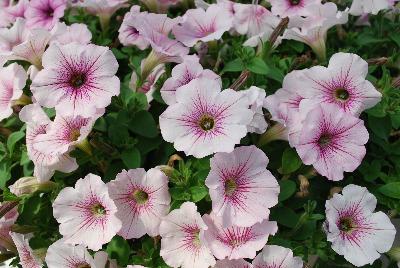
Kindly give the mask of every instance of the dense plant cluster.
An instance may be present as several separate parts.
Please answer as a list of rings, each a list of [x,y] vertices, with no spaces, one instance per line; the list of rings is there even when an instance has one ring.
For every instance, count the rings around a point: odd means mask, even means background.
[[[8,267],[37,268],[117,268],[164,267],[203,268],[400,267],[400,244],[395,240],[400,213],[400,3],[396,0],[270,0],[266,1],[194,0],[0,0],[0,260]]]

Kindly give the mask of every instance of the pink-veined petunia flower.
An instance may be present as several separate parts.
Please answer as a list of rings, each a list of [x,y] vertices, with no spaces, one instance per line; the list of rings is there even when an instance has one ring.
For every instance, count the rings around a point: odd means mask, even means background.
[[[67,0],[31,0],[25,13],[25,17],[27,18],[27,27],[32,28],[30,29],[37,28],[43,28],[49,30],[51,30],[56,23],[64,16],[64,12],[67,6]]]
[[[326,3],[312,6],[313,14],[307,17],[293,17],[289,22],[289,29],[286,30],[283,36],[284,39],[295,40],[302,42],[311,47],[314,52],[319,58],[323,62],[326,56],[326,45],[327,33],[330,28],[336,25],[348,23],[348,10],[342,11],[338,11],[336,4],[329,2]]]
[[[268,0],[271,4],[271,10],[273,14],[279,16],[283,18],[285,17],[308,16],[314,12],[313,7],[315,5],[321,4],[321,0]]]
[[[25,235],[17,233],[11,232],[10,233],[11,237],[14,242],[17,249],[20,260],[21,265],[22,267],[31,268],[41,268],[42,266],[42,262],[34,253],[32,249],[29,244],[29,240],[32,236],[31,234]]]
[[[11,236],[10,235],[11,228],[17,219],[19,215],[18,211],[18,207],[13,205],[12,203],[6,202],[4,203],[0,203],[0,209],[3,211],[7,211],[0,219],[0,248],[2,248],[6,249],[10,251],[15,251],[16,249],[15,245]],[[13,206],[11,209],[10,210],[10,206]]]
[[[160,126],[162,135],[165,140],[169,142],[173,142],[176,150],[180,151],[184,151],[186,155],[192,155],[197,158],[201,158],[216,152],[231,152],[234,148],[247,133],[247,126],[252,120],[254,112],[249,109],[249,104],[248,100],[242,93],[229,89],[220,91],[220,85],[217,81],[204,78],[197,79],[186,85],[181,87],[176,93],[176,99],[177,103],[168,107],[160,117]]]
[[[118,209],[116,216],[122,221],[122,229],[117,233],[126,239],[139,238],[146,234],[153,237],[159,235],[159,227],[162,217],[168,214],[170,201],[170,196],[168,190],[168,177],[160,170],[156,168],[152,168],[146,172],[143,168],[124,170],[117,175],[115,180],[108,183],[110,196],[114,201]]]
[[[189,47],[194,46],[199,41],[206,42],[220,39],[225,31],[229,31],[233,24],[233,19],[227,11],[218,5],[211,5],[206,11],[200,8],[188,10],[183,17],[183,21],[178,25],[175,26],[172,31],[177,40]]]
[[[193,268],[207,268],[215,264],[215,260],[209,249],[202,238],[202,233],[208,228],[198,212],[195,204],[191,202],[186,202],[181,205],[181,207],[170,212],[167,216],[162,219],[160,226],[161,246],[160,255],[168,265],[172,267]]]
[[[78,6],[84,7],[88,13],[98,16],[102,25],[102,27],[108,27],[108,24],[110,19],[115,12],[121,8],[129,6],[127,2],[129,2],[126,0],[83,0],[79,1]]]
[[[291,85],[298,89],[302,89],[305,100],[301,100],[300,108],[311,109],[317,105],[322,104],[333,104],[345,112],[358,116],[363,111],[376,105],[381,100],[382,94],[376,90],[372,83],[365,79],[368,73],[368,63],[356,54],[346,53],[336,53],[330,59],[328,67],[316,66],[305,70],[301,80],[297,80],[295,85]]]
[[[343,255],[346,260],[358,267],[371,264],[380,257],[380,254],[389,251],[393,243],[396,234],[396,230],[387,215],[382,212],[374,212],[377,202],[376,197],[368,192],[367,188],[351,184],[343,188],[342,194],[336,194],[330,199],[326,201],[326,217],[325,230],[327,234],[327,240],[332,243],[332,249],[340,255]]]
[[[276,267],[283,268],[303,268],[303,262],[300,257],[294,257],[292,250],[280,246],[270,245],[266,245],[263,249],[261,253],[258,254],[252,263],[254,268],[272,268]]]
[[[4,119],[9,117],[13,112],[12,107],[15,101],[21,97],[23,93],[22,89],[25,87],[27,79],[27,74],[23,67],[16,63],[12,63],[6,67],[0,67],[0,121]]]
[[[214,80],[218,82],[222,87],[222,82],[220,77],[212,71],[207,69],[204,70],[202,66],[199,62],[199,58],[196,56],[188,56],[184,58],[183,63],[176,65],[172,70],[171,77],[165,81],[163,86],[160,91],[162,97],[165,102],[169,105],[176,103],[176,91],[183,86],[188,84],[195,79],[200,78],[206,78],[210,80]]]
[[[63,45],[53,43],[46,51],[43,56],[43,69],[37,74],[32,82],[31,89],[33,95],[39,104],[45,107],[55,107],[58,114],[67,115],[79,115],[88,117],[96,114],[98,109],[104,108],[111,103],[111,97],[119,94],[120,88],[120,82],[118,78],[115,74],[118,68],[118,63],[114,55],[108,48],[91,44],[85,45],[74,43]]]
[[[353,0],[349,11],[350,14],[355,16],[359,16],[365,14],[370,14],[377,15],[379,11],[387,9],[391,8],[390,7],[390,0]]]
[[[265,119],[263,111],[264,99],[265,101],[266,94],[265,90],[261,88],[255,87],[257,86],[253,86],[248,89],[240,92],[246,95],[249,100],[251,110],[254,111],[254,115],[253,119],[247,127],[248,128],[248,132],[253,133],[261,134],[265,132],[266,130],[268,125]]]
[[[156,90],[156,84],[159,79],[165,72],[165,65],[163,64],[159,64],[161,65],[156,66],[152,71],[147,77],[145,81],[144,81],[138,89],[137,84],[138,78],[135,71],[132,72],[131,79],[129,84],[129,88],[136,92],[140,92],[145,94],[147,99],[148,104],[149,103],[154,99],[153,94]],[[144,62],[142,60],[142,67]]]
[[[204,238],[214,256],[218,259],[223,259],[228,258],[228,260],[246,258],[254,258],[257,251],[262,249],[267,242],[270,235],[274,235],[278,231],[277,222],[265,220],[250,227],[243,227],[233,226],[225,228],[223,226],[223,219],[213,214],[210,215],[204,214],[203,219],[208,228],[204,233]]]
[[[93,258],[88,251],[84,246],[80,245],[72,245],[65,243],[64,239],[60,239],[54,243],[48,248],[45,259],[46,263],[49,268],[81,268],[85,267],[96,268],[104,268],[107,261],[107,253],[100,251],[95,253]]]
[[[226,0],[217,0],[216,2],[218,6],[224,9],[233,17],[235,14],[235,9],[234,7],[236,3],[234,1]],[[205,10],[209,8],[212,4],[210,4],[206,2],[203,0],[194,0],[196,8],[201,8]]]
[[[69,187],[64,188],[59,194],[53,204],[53,215],[60,224],[59,231],[65,238],[65,243],[76,245],[83,245],[94,251],[101,249],[102,245],[109,242],[115,236],[122,226],[121,222],[116,216],[117,208],[113,200],[110,198],[107,186],[98,175],[88,174],[85,178],[79,179],[76,183],[75,188]]]
[[[212,202],[212,211],[217,217],[221,217],[222,227],[238,226],[245,227],[249,227],[257,223],[261,222],[269,217],[269,209],[278,203],[279,187],[277,180],[274,177],[266,168],[269,160],[265,153],[254,146],[243,146],[235,148],[232,153],[217,153],[210,159],[211,170],[206,179],[205,183],[209,190]]]
[[[222,260],[218,260],[213,268],[253,268],[253,265],[242,259],[235,260],[231,260],[226,259]]]
[[[366,152],[365,145],[368,141],[369,135],[362,120],[342,111],[336,106],[332,104],[319,105],[308,113],[305,119],[297,141],[294,145],[298,153],[304,164],[309,165],[313,165],[317,172],[331,180],[336,181],[343,179],[343,172],[352,172],[359,166]]]
[[[14,23],[18,18],[25,18],[25,13],[28,8],[29,4],[30,4],[29,0],[20,0],[16,3],[11,3],[6,7],[4,7],[4,16],[5,18],[6,16],[10,23]]]
[[[46,134],[48,128],[52,123],[41,107],[37,103],[25,106],[24,105],[19,114],[20,120],[27,124],[26,137],[27,152],[29,159],[31,159],[34,164],[34,175],[38,180],[40,182],[48,181],[53,175],[56,170],[66,173],[72,172],[78,168],[77,161],[66,154],[60,154],[52,152],[48,154],[39,151],[34,148],[35,139],[42,134]]]
[[[0,61],[5,62],[12,53],[13,48],[18,45],[24,42],[28,36],[29,32],[25,25],[27,20],[18,18],[11,28],[0,28]]]
[[[75,42],[81,44],[85,45],[91,43],[92,35],[86,24],[79,23],[75,23],[67,26],[64,22],[58,22],[53,28],[51,32],[52,36],[52,39],[50,43],[57,42],[64,45]]]

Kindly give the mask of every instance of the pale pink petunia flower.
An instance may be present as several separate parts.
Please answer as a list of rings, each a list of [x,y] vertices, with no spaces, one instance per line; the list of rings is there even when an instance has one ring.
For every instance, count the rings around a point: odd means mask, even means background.
[[[107,184],[109,189],[110,196],[114,201],[118,209],[116,216],[122,221],[122,227],[118,234],[126,239],[139,238],[146,234],[153,237],[159,235],[159,227],[162,217],[168,214],[169,206],[171,199],[168,190],[168,177],[160,170],[156,168],[152,168],[146,172],[143,168],[124,170],[118,174],[115,179]]]
[[[25,235],[17,233],[11,232],[10,233],[10,234],[14,242],[17,249],[20,260],[21,266],[25,268],[41,268],[42,266],[42,262],[34,253],[32,249],[29,244],[29,240],[32,235]]]
[[[303,268],[303,262],[300,257],[294,257],[292,250],[280,246],[270,245],[266,245],[263,249],[261,253],[258,254],[252,263],[254,268],[273,268],[277,267],[282,268]]]
[[[212,211],[216,216],[221,217],[222,227],[238,226],[245,227],[249,227],[257,223],[261,222],[269,217],[269,209],[278,203],[279,185],[277,181],[271,173],[266,168],[269,160],[265,153],[254,146],[243,146],[235,148],[232,153],[217,153],[210,159],[211,170],[206,179],[205,183],[209,190],[212,202]]]
[[[104,268],[107,261],[107,255],[105,252],[101,251],[95,253],[93,258],[88,251],[84,246],[80,245],[76,245],[76,246],[65,243],[65,239],[60,239],[51,245],[47,250],[45,259],[46,263],[49,268],[79,268],[83,267],[98,268]]]
[[[183,86],[188,84],[195,79],[200,78],[205,78],[217,81],[222,87],[221,77],[216,74],[212,71],[207,69],[203,69],[202,65],[199,62],[199,58],[196,56],[187,56],[182,63],[175,66],[172,70],[171,77],[165,81],[163,86],[160,91],[162,97],[165,102],[169,105],[176,103],[176,91]]]
[[[325,230],[327,234],[327,240],[332,243],[332,249],[351,263],[358,267],[373,263],[381,254],[390,250],[396,234],[396,230],[389,218],[384,212],[374,212],[377,204],[377,200],[375,196],[368,192],[367,188],[351,184],[343,188],[342,194],[334,194],[332,198],[326,201],[326,217]]]
[[[33,95],[39,104],[45,107],[55,107],[57,113],[64,115],[79,115],[88,117],[96,114],[98,109],[104,108],[111,103],[111,97],[119,94],[120,90],[120,82],[116,74],[118,67],[118,63],[112,52],[106,47],[89,44],[85,45],[74,43],[63,45],[53,43],[46,51],[43,56],[43,69],[37,74],[32,82],[31,89]]]
[[[0,219],[0,248],[2,248],[6,249],[10,251],[14,251],[16,250],[15,245],[11,236],[10,235],[11,228],[16,221],[19,215],[18,210],[18,206],[15,206],[10,209],[10,206],[13,206],[13,204],[8,202],[3,202],[5,203],[0,203],[0,209],[3,211],[7,211]]]
[[[24,42],[28,36],[30,31],[26,28],[25,23],[26,25],[26,20],[24,19],[18,18],[11,28],[0,28],[0,60],[1,62],[3,58],[4,63],[7,59],[9,55],[10,56],[14,47]],[[3,65],[1,64],[0,64],[1,67]]]
[[[31,0],[25,13],[25,17],[27,18],[27,27],[32,28],[30,29],[37,28],[43,28],[49,30],[51,30],[56,23],[64,16],[64,12],[67,6],[67,0]]]
[[[66,243],[74,245],[82,245],[86,246],[90,249],[95,251],[101,249],[102,245],[109,242],[115,236],[122,226],[121,222],[116,216],[117,208],[114,202],[110,197],[108,192],[108,188],[98,175],[88,174],[85,178],[79,179],[76,183],[75,188],[69,187],[64,188],[58,195],[53,204],[53,215],[60,224],[59,231],[64,237]]]
[[[108,26],[109,22],[109,21],[112,16],[115,12],[121,8],[127,7],[129,6],[127,2],[129,2],[126,0],[82,0],[78,2],[77,6],[79,6],[85,8],[87,12],[93,15],[95,15],[99,17],[101,25],[104,31]]]
[[[391,5],[390,0],[353,0],[349,11],[350,14],[355,16],[359,16],[365,14],[371,14],[375,15],[379,13],[378,12],[382,10],[389,9]]]
[[[136,92],[140,92],[145,94],[147,99],[148,104],[149,103],[154,99],[153,94],[156,90],[156,84],[161,76],[165,73],[165,65],[163,64],[159,64],[161,65],[157,65],[147,77],[145,81],[143,82],[139,88],[137,88],[138,77],[135,71],[132,72],[131,79],[129,84],[129,88]],[[142,67],[144,62],[142,60]]]
[[[86,24],[79,23],[75,23],[67,26],[64,22],[58,22],[53,28],[51,32],[52,36],[52,39],[50,43],[55,42],[65,45],[74,42],[81,44],[90,44],[92,37],[92,35]]]
[[[222,259],[224,260],[218,260],[213,268],[253,268],[253,265],[242,259],[234,260]]]
[[[198,212],[195,204],[191,202],[186,202],[181,205],[181,207],[172,211],[165,217],[163,219],[160,225],[161,247],[160,255],[169,266],[176,268],[176,267],[189,268],[207,268],[215,264],[215,260],[208,247],[202,238],[203,232],[208,228]]]
[[[295,40],[306,44],[311,47],[314,52],[322,62],[324,61],[326,56],[326,45],[327,33],[330,28],[336,25],[348,23],[348,10],[342,11],[338,11],[337,5],[332,2],[328,2],[326,3],[312,6],[313,14],[307,17],[293,17],[289,22],[289,27],[285,32],[283,36],[284,39]]]
[[[304,164],[309,165],[313,165],[317,172],[331,180],[336,181],[343,179],[343,172],[352,172],[359,166],[366,153],[365,145],[368,141],[369,135],[362,120],[342,111],[334,105],[330,104],[319,105],[308,113],[305,119],[297,141],[294,145],[298,153]]]
[[[206,42],[220,39],[225,31],[229,31],[233,24],[233,20],[230,14],[224,9],[218,5],[212,5],[205,11],[202,9],[191,9],[186,12],[180,25],[175,26],[173,29],[173,33],[177,40],[189,47],[193,46],[199,41]]]
[[[269,0],[272,6],[271,10],[274,15],[277,15],[283,18],[285,17],[306,16],[307,16],[313,13],[314,11],[312,6],[315,5],[321,4],[321,0]]]
[[[264,113],[263,110],[264,101],[266,96],[266,93],[264,89],[256,87],[257,86],[252,86],[248,89],[240,92],[242,92],[248,98],[250,105],[250,109],[255,112],[253,119],[247,127],[248,128],[248,132],[253,133],[261,134],[265,132],[267,128],[268,125],[265,119]]]
[[[382,94],[376,90],[372,83],[365,79],[368,73],[368,63],[356,54],[346,53],[336,53],[330,59],[328,67],[318,66],[313,67],[304,71],[302,79],[297,81],[295,88],[303,88],[303,95],[306,98],[300,103],[300,108],[311,109],[317,105],[322,104],[333,104],[345,112],[358,116],[361,112],[374,106],[381,100]]]
[[[23,67],[16,63],[12,63],[6,67],[0,67],[0,121],[11,116],[13,112],[12,107],[17,100],[23,95],[23,91],[22,91],[26,84],[27,78],[27,74]]]
[[[274,235],[278,229],[277,222],[265,220],[250,227],[243,227],[233,226],[225,228],[223,226],[223,219],[213,214],[210,215],[204,214],[203,219],[208,228],[204,233],[204,238],[216,259],[223,259],[228,258],[228,260],[246,258],[254,258],[257,251],[262,249],[267,242],[270,235]]]
[[[6,7],[4,9],[5,15],[3,16],[7,16],[10,21],[10,22],[14,23],[18,18],[25,18],[25,13],[28,8],[30,2],[28,1],[30,0],[20,0],[16,3],[11,3]]]
[[[169,142],[173,142],[176,150],[180,151],[184,151],[186,155],[192,155],[197,158],[201,158],[216,152],[231,152],[234,148],[247,133],[247,126],[252,120],[254,112],[249,109],[249,104],[247,99],[242,93],[229,89],[220,91],[220,85],[217,81],[204,78],[194,81],[180,88],[176,93],[176,99],[177,103],[168,107],[160,117],[160,126],[162,135],[165,140]]]
[[[31,159],[34,164],[34,176],[41,182],[48,181],[53,175],[56,170],[66,173],[72,172],[78,168],[77,161],[66,154],[60,154],[52,152],[47,154],[37,150],[34,147],[35,140],[39,135],[47,133],[49,127],[52,123],[41,107],[37,103],[25,106],[24,105],[19,114],[20,120],[26,123],[27,127],[26,134],[26,141],[28,157]]]

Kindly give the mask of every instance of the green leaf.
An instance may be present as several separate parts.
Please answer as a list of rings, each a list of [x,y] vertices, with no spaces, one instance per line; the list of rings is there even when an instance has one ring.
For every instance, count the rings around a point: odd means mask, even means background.
[[[108,244],[106,250],[110,259],[116,259],[119,265],[126,266],[129,264],[130,247],[129,246],[128,241],[119,236],[115,236]]]
[[[0,188],[3,189],[6,187],[6,182],[11,179],[11,168],[8,164],[7,162],[0,162]]]
[[[228,72],[240,72],[244,70],[244,65],[241,59],[236,59],[230,62],[226,63],[222,71],[223,73]]]
[[[130,122],[128,126],[129,129],[133,132],[139,135],[150,138],[153,138],[157,136],[159,132],[158,131],[156,123],[152,115],[147,111],[142,110],[137,113],[136,113]]]
[[[390,117],[387,116],[383,118],[379,118],[371,116],[368,116],[368,125],[369,127],[373,132],[375,134],[380,138],[387,140],[390,134],[391,128],[391,122]]]
[[[194,186],[189,189],[189,190],[192,196],[192,200],[193,202],[197,202],[201,200],[208,195],[208,189],[204,186]]]
[[[300,216],[297,214],[291,209],[286,207],[277,207],[272,210],[271,215],[271,220],[275,220],[276,221],[280,224],[286,227],[292,228],[295,227],[295,226],[298,221]]]
[[[302,164],[302,162],[295,150],[291,148],[287,148],[284,152],[282,156],[282,173],[285,174],[289,174],[294,172],[300,168]]]
[[[173,187],[169,189],[172,199],[175,200],[187,201],[190,200],[191,196],[190,193],[188,193],[185,187]]]
[[[378,188],[379,192],[389,197],[397,199],[400,199],[400,182],[391,182],[393,183],[389,183]]]
[[[381,169],[381,163],[380,161],[375,159],[370,164],[367,162],[363,162],[361,166],[360,167],[360,172],[362,173],[364,180],[368,181],[369,182],[373,181],[379,177]]]
[[[281,202],[289,198],[295,193],[297,185],[296,184],[296,183],[290,180],[282,180],[280,181],[279,182],[280,188],[279,201]]]
[[[139,150],[136,148],[132,148],[122,152],[121,157],[122,160],[126,167],[130,169],[139,168],[141,164],[141,156]]]
[[[19,141],[23,138],[25,137],[25,133],[22,131],[17,131],[19,132],[15,132],[10,135],[7,140],[7,148],[10,154],[11,155],[12,155],[16,144]]]
[[[257,74],[264,75],[268,74],[269,70],[268,66],[266,64],[261,58],[256,57],[252,59],[247,65],[248,70],[252,72]]]

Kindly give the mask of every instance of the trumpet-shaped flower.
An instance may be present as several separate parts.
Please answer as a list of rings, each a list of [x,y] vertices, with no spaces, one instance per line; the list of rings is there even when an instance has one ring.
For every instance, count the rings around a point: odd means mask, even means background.
[[[69,154],[60,154],[55,152],[45,153],[33,148],[37,138],[40,135],[46,134],[52,123],[40,106],[37,103],[35,104],[28,105],[22,108],[19,114],[20,120],[27,124],[26,137],[26,141],[28,157],[31,159],[34,164],[34,176],[41,182],[49,180],[53,175],[56,170],[67,173],[77,170],[78,166],[75,159],[67,155]]]
[[[67,26],[65,23],[61,22],[56,24],[53,28],[51,32],[52,34],[52,38],[51,42],[57,42],[64,45],[75,42],[81,44],[85,45],[91,43],[92,35],[86,24],[79,23],[75,23]]]
[[[207,69],[205,71],[202,66],[199,62],[199,58],[196,56],[188,56],[184,58],[183,63],[177,65],[172,69],[172,73],[170,78],[165,81],[163,86],[160,91],[162,97],[165,102],[169,105],[176,103],[176,91],[183,86],[187,85],[192,81],[198,78],[206,78],[210,80],[214,80],[218,82],[222,87],[222,82],[220,77],[212,71]]]
[[[160,254],[166,263],[171,267],[194,268],[207,268],[215,264],[215,260],[209,249],[202,238],[203,232],[208,228],[198,212],[195,204],[191,202],[186,202],[181,205],[181,207],[170,212],[167,216],[163,218],[160,225],[161,245],[161,249]]]
[[[8,56],[10,56],[14,47],[24,42],[28,36],[29,32],[29,31],[26,27],[26,20],[20,18],[18,18],[11,28],[0,28],[0,61],[6,61]],[[3,65],[1,64],[0,64],[1,67]]]
[[[138,89],[137,87],[137,83],[138,79],[137,75],[135,71],[133,71],[131,76],[131,80],[129,84],[129,87],[136,92],[140,92],[145,94],[147,99],[148,104],[149,103],[154,99],[153,94],[156,90],[156,84],[159,79],[165,72],[165,65],[163,64],[159,64],[161,65],[156,66],[152,71],[147,77],[146,79]],[[142,63],[143,65],[143,60]]]
[[[242,259],[235,260],[231,260],[226,259],[222,260],[218,260],[214,268],[253,268],[253,265]]]
[[[98,16],[101,19],[109,20],[114,13],[119,9],[128,6],[127,0],[83,0],[77,5],[83,7],[84,7],[88,13]]]
[[[379,258],[381,253],[389,251],[393,243],[395,237],[396,231],[388,216],[382,212],[374,212],[377,202],[376,197],[368,192],[367,188],[351,184],[343,188],[342,194],[334,194],[333,198],[326,201],[326,217],[325,230],[327,234],[327,240],[332,242],[332,249],[340,255],[343,255],[346,260],[358,267],[368,264],[372,264],[375,260]]]
[[[230,14],[223,8],[218,5],[212,5],[205,10],[201,9],[191,9],[186,12],[180,25],[178,25],[173,28],[173,32],[177,40],[189,47],[193,46],[199,41],[206,42],[220,39],[225,31],[229,31],[233,24],[233,20]]]
[[[244,146],[235,148],[232,153],[218,153],[210,160],[211,170],[205,182],[206,186],[210,189],[210,194],[212,202],[212,210],[215,215],[222,218],[223,227],[229,227],[233,225],[244,227],[249,227],[257,223],[261,222],[269,217],[269,209],[278,203],[279,186],[276,180],[273,176],[266,168],[269,160],[264,152],[254,146]]]
[[[90,249],[95,251],[101,249],[102,245],[109,242],[117,233],[121,228],[121,222],[116,216],[117,208],[114,202],[109,196],[108,189],[106,185],[98,175],[88,174],[85,178],[79,179],[76,183],[75,188],[69,187],[64,188],[59,194],[53,204],[53,215],[60,224],[59,231],[65,238],[65,243],[76,245],[85,245]]]
[[[363,111],[374,106],[380,101],[382,96],[380,92],[376,90],[372,83],[365,79],[368,73],[368,63],[355,54],[347,53],[336,53],[330,59],[328,67],[316,66],[304,71],[303,79],[297,81],[295,88],[305,88],[303,95],[305,97],[300,106],[309,109],[320,104],[333,104],[343,111],[357,116]]]
[[[210,215],[204,214],[203,219],[208,228],[204,233],[204,238],[216,259],[223,259],[228,258],[228,260],[246,258],[254,258],[257,251],[262,249],[267,242],[270,235],[274,235],[278,231],[277,222],[265,220],[250,227],[243,227],[233,226],[225,228],[223,223],[223,219],[213,214]]]
[[[262,252],[258,254],[252,263],[254,268],[262,268],[267,267],[267,268],[271,267],[271,268],[275,267],[284,268],[303,268],[303,262],[300,257],[293,257],[293,253],[290,249],[279,246],[272,245],[270,246],[268,245],[263,248]]]
[[[0,23],[0,25],[7,26],[9,26],[10,23],[14,23],[18,18],[25,18],[25,13],[29,6],[29,0],[21,0],[16,3],[11,3],[7,6],[2,9],[3,14],[3,19],[4,23]]]
[[[122,229],[117,233],[126,239],[139,238],[147,233],[151,236],[157,236],[159,233],[159,227],[162,217],[168,214],[170,201],[170,196],[168,190],[168,177],[159,169],[153,168],[147,171],[140,168],[138,169],[124,170],[117,175],[116,179],[108,183],[110,196],[114,201],[118,209],[116,216],[122,221]]]
[[[17,206],[15,206],[10,209],[11,203],[7,202],[3,203],[0,203],[0,209],[3,211],[7,211],[0,219],[0,248],[3,248],[11,251],[15,251],[15,244],[10,234],[11,228],[12,226],[16,221],[19,215]]]
[[[32,249],[29,244],[29,239],[32,235],[25,235],[17,233],[11,232],[10,233],[11,237],[14,242],[17,249],[20,260],[22,267],[36,268],[40,268],[42,267],[42,263],[39,258],[35,255]]]
[[[305,119],[297,141],[294,145],[298,153],[304,164],[311,165],[322,175],[326,177],[330,180],[338,181],[343,179],[343,171],[352,172],[359,166],[366,152],[364,144],[367,143],[369,136],[368,132],[364,125],[363,121],[339,109],[335,105],[329,104],[319,105],[308,113]]]
[[[220,85],[216,80],[202,79],[197,79],[186,85],[181,87],[176,93],[176,99],[177,103],[168,107],[160,117],[160,126],[162,135],[165,140],[169,142],[173,142],[175,147],[179,151],[184,151],[186,155],[192,155],[198,158],[201,158],[216,152],[229,152],[233,151],[234,147],[247,133],[247,126],[252,120],[254,113],[249,108],[249,103],[246,97],[241,93],[228,88],[220,93]]]
[[[265,119],[263,109],[264,102],[266,95],[265,90],[254,86],[253,86],[248,89],[242,92],[248,97],[250,105],[250,109],[255,112],[253,119],[247,128],[248,128],[248,132],[253,133],[261,134],[265,132],[267,128],[268,125]]]
[[[291,17],[308,16],[312,14],[314,12],[313,7],[315,5],[321,4],[321,0],[269,0],[272,6],[271,10],[274,15],[277,15],[283,18],[286,17]]]
[[[21,66],[16,63],[12,63],[6,67],[0,67],[0,121],[10,116],[13,112],[12,107],[14,105],[14,101],[18,100],[22,96],[23,92],[22,90],[25,86],[27,78],[27,74],[25,70]]]
[[[90,44],[86,45],[72,43],[65,45],[61,45],[53,43],[46,51],[43,57],[43,69],[37,74],[32,82],[31,90],[35,98],[39,104],[45,107],[55,107],[57,113],[68,116],[71,115],[80,115],[88,117],[96,114],[98,109],[104,108],[111,103],[111,97],[119,94],[120,88],[120,81],[115,75],[118,68],[118,63],[114,55],[107,47],[103,47]]]
[[[43,28],[49,30],[51,30],[56,23],[64,16],[64,12],[67,6],[67,0],[31,0],[25,12],[25,16],[27,19],[27,26],[32,29],[35,28]]]
[[[382,10],[389,9],[390,5],[390,0],[353,0],[349,11],[350,14],[355,16],[359,16],[365,14],[374,14],[374,15],[378,14],[378,12]]]

